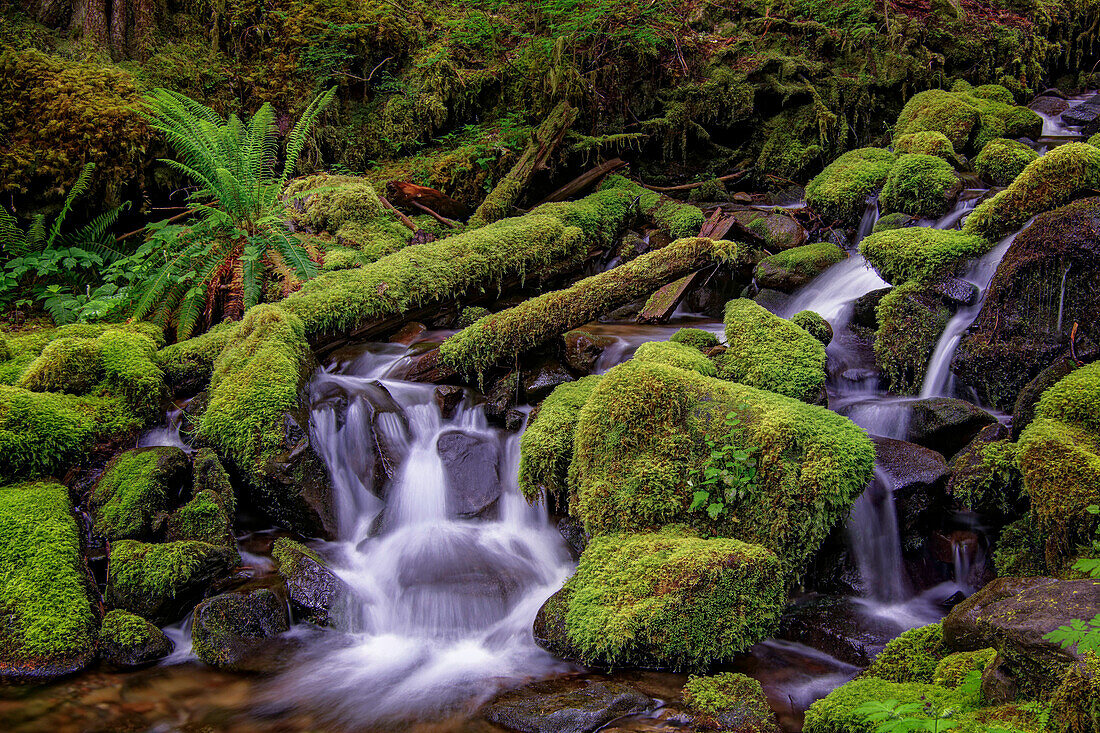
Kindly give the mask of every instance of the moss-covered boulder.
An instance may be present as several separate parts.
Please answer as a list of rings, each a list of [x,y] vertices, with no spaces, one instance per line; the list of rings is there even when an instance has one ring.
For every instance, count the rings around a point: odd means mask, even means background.
[[[921,218],[939,218],[949,211],[961,188],[961,183],[950,164],[941,158],[932,155],[906,154],[899,157],[891,170],[878,200],[884,213],[904,213]]]
[[[159,529],[165,518],[169,506],[181,495],[183,487],[190,482],[190,463],[185,453],[179,448],[165,446],[136,449],[122,453],[111,460],[100,477],[88,501],[93,520],[93,532],[112,541],[123,539],[148,539]]]
[[[968,444],[986,427],[997,423],[997,418],[992,414],[965,400],[945,397],[935,397],[917,400],[910,403],[910,418],[908,428],[908,440],[938,452],[947,458],[951,458]]]
[[[822,400],[826,376],[825,370],[826,360],[824,345],[800,327],[771,313],[751,300],[737,299],[726,304],[724,316],[726,339],[729,346],[719,359],[719,377],[816,404]]]
[[[937,623],[908,630],[888,643],[864,673],[870,677],[874,677],[896,683],[933,683],[935,670],[940,663],[951,651],[944,645],[942,624]]]
[[[541,608],[535,622],[536,641],[555,654],[598,666],[658,666],[664,668],[698,667],[731,657],[774,632],[786,596],[776,555],[760,547],[729,539],[702,539],[683,527],[672,526],[656,533],[595,536],[584,551],[575,576]]]
[[[680,329],[669,338],[669,341],[676,343],[682,343],[693,347],[704,352],[713,347],[718,345],[719,341],[718,337],[708,331],[697,328],[686,327]]]
[[[827,320],[814,311],[804,310],[793,315],[789,320],[794,324],[802,328],[819,341],[826,347],[830,344],[834,334],[832,327]]]
[[[1034,149],[1023,143],[1002,138],[997,138],[990,141],[974,159],[974,170],[986,180],[997,186],[1007,186],[1013,182],[1027,166],[1040,157]]]
[[[979,236],[967,234],[954,230],[943,230],[926,227],[910,227],[871,234],[862,241],[859,247],[860,252],[886,281],[898,286],[910,280],[925,283],[931,283],[948,275],[955,274],[967,260],[980,256],[990,249],[991,243]]]
[[[613,337],[594,334],[582,329],[575,329],[562,335],[564,347],[563,356],[566,365],[577,374],[587,375],[596,370],[600,357],[608,346],[616,341]]]
[[[135,669],[149,665],[171,653],[173,649],[173,643],[160,629],[145,619],[125,611],[116,609],[106,613],[99,631],[99,653],[104,662],[117,669]]]
[[[906,228],[914,225],[917,221],[912,215],[901,213],[892,213],[880,217],[872,229],[872,234]]]
[[[786,213],[774,212],[748,211],[750,212],[738,212],[734,215],[745,224],[747,228],[759,235],[768,250],[774,252],[796,248],[805,245],[808,239],[808,234],[806,230],[798,220]]]
[[[690,676],[683,688],[681,694],[686,709],[693,717],[693,724],[700,729],[739,731],[746,733],[779,733],[780,729],[759,681],[740,673],[728,672],[707,676]]]
[[[198,492],[186,503],[171,514],[168,519],[166,529],[166,538],[170,541],[197,541],[225,547],[233,547],[235,543],[232,527],[232,518],[221,495],[211,490],[207,489]]]
[[[365,178],[321,174],[293,180],[287,186],[283,194],[291,201],[292,219],[296,226],[315,233],[326,232],[334,236],[338,244],[358,249],[361,253],[358,264],[372,262],[407,245],[411,239],[411,230],[400,222],[393,213],[382,205],[372,185]]]
[[[880,300],[876,308],[878,328],[875,333],[874,348],[875,359],[889,389],[896,394],[916,394],[920,392],[929,360],[950,317],[950,312],[936,293],[916,282],[911,281],[893,289]]]
[[[803,730],[807,733],[875,733],[877,723],[858,710],[865,703],[892,700],[902,704],[913,704],[939,711],[960,705],[963,701],[956,690],[925,683],[897,683],[873,677],[863,677],[841,686],[824,698],[813,703],[807,712]],[[927,717],[921,713],[913,717]]]
[[[266,667],[266,663],[257,664],[256,657],[261,656],[273,638],[289,629],[286,603],[268,588],[262,588],[243,593],[226,593],[204,600],[196,606],[192,623],[191,635],[193,651],[203,662],[222,669],[248,671]]]
[[[574,457],[569,475],[573,514],[594,534],[618,531],[649,531],[671,523],[694,524],[703,530],[759,544],[776,553],[787,577],[794,579],[869,480],[875,451],[865,433],[847,419],[827,410],[747,386],[711,378],[670,366],[632,360],[609,371],[592,391],[578,417],[574,438]],[[695,483],[700,482],[711,452],[707,440],[721,446],[733,445],[750,450],[760,476],[740,498],[727,503],[727,512],[714,521],[702,511],[690,512]]]
[[[1085,337],[1100,344],[1100,322],[1094,315],[1100,311],[1100,199],[1093,196],[1039,215],[1029,228],[1017,236],[1007,250],[993,278],[975,324],[960,344],[951,367],[960,382],[974,388],[982,401],[1007,411],[1013,408],[1015,401],[1027,383],[1067,352],[1070,335],[1076,324],[1079,351]]]
[[[272,555],[277,564],[277,569],[286,581],[289,602],[296,618],[322,626],[338,625],[343,607],[352,597],[352,591],[340,578],[335,575],[319,555],[300,543],[288,538],[278,538],[273,546]]]
[[[932,683],[951,688],[959,687],[973,671],[983,673],[993,661],[996,655],[996,650],[992,648],[986,648],[981,650],[951,653],[942,658],[936,666],[932,676]]]
[[[930,130],[905,134],[894,139],[894,151],[900,155],[912,154],[936,156],[953,164],[957,162],[959,157],[956,153],[951,141],[942,132]]]
[[[236,563],[236,553],[232,549],[194,541],[184,541],[159,544],[150,544],[129,540],[123,540],[113,544],[109,559],[109,573],[105,599],[110,608],[125,610],[145,618],[158,625],[164,625],[176,621],[184,615],[214,581],[228,572]]]
[[[18,386],[37,391],[49,391],[86,394],[102,379],[102,369],[99,349],[95,339],[89,338],[66,337],[57,339],[47,344],[40,355],[32,362],[20,380]]]
[[[759,287],[777,290],[789,293],[805,285],[829,267],[845,259],[847,254],[833,243],[821,242],[790,249],[765,257],[758,263],[754,273],[755,280]]]
[[[918,93],[908,101],[899,116],[894,129],[895,141],[914,133],[929,131],[940,132],[947,137],[956,152],[968,154],[979,151],[993,138],[1039,137],[1042,129],[1042,118],[1032,110],[1014,105],[1012,94],[1006,89],[993,84],[970,89],[962,88],[953,91],[931,90]]]
[[[713,361],[704,356],[698,349],[682,343],[653,341],[642,344],[632,358],[639,361],[660,363],[679,368],[697,372],[705,376],[717,376],[717,370]]]
[[[998,422],[984,427],[951,461],[952,472],[947,487],[947,492],[958,506],[992,517],[1011,517],[1018,515],[1022,497],[1022,478],[1016,465],[1017,445],[1008,440],[1009,434],[1007,429]]]
[[[858,222],[864,211],[867,198],[875,193],[885,182],[896,159],[895,154],[880,148],[864,148],[845,153],[827,167],[806,186],[807,203],[824,218],[839,221],[846,225],[853,226]]]
[[[72,512],[67,489],[60,484],[38,481],[0,487],[0,662],[0,682],[43,682],[80,670],[94,660],[98,619],[97,605],[93,600],[94,585],[86,567],[81,548],[81,530]]]

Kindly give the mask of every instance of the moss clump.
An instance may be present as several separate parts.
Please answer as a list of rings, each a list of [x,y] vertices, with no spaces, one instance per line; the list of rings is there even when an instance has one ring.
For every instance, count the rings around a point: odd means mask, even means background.
[[[232,552],[226,548],[195,541],[170,542],[161,544],[148,544],[131,540],[123,540],[113,544],[109,560],[109,579],[105,597],[109,606],[126,610],[159,624],[171,622],[179,618],[211,582],[231,567],[235,559]]]
[[[708,331],[702,329],[686,327],[680,329],[670,337],[669,341],[676,343],[682,343],[702,351],[704,351],[718,345],[719,341],[718,337]]]
[[[601,186],[601,190],[617,190],[625,192],[638,200],[638,206],[642,214],[650,218],[664,231],[675,239],[698,236],[705,221],[703,213],[697,206],[682,203],[645,188],[621,175],[612,175]]]
[[[696,348],[683,344],[672,342],[654,342],[645,342],[638,348],[633,357],[636,360],[660,363],[712,377],[717,376],[717,370],[713,362],[705,356]]]
[[[804,729],[805,733],[875,733],[877,723],[867,719],[864,714],[855,711],[865,702],[893,700],[902,704],[918,703],[936,710],[943,710],[949,707],[958,707],[963,701],[957,690],[930,684],[912,683],[896,683],[873,677],[864,677],[848,683],[836,689],[826,697],[813,703],[806,714]],[[916,717],[929,717],[921,712]]]
[[[89,499],[89,506],[94,518],[93,528],[95,533],[110,540],[143,538],[152,534],[156,515],[166,509],[170,498],[174,498],[188,471],[188,460],[179,448],[156,447],[128,451],[118,455],[106,467]]]
[[[937,294],[927,290],[919,283],[911,281],[892,290],[884,296],[876,307],[877,318],[879,325],[875,335],[874,350],[876,363],[883,372],[890,389],[897,394],[918,394],[923,383],[929,360],[948,321],[950,313]]]
[[[930,130],[906,134],[896,138],[894,142],[894,150],[899,154],[914,154],[935,156],[952,163],[958,158],[951,141],[943,133],[938,131]]]
[[[226,345],[235,338],[235,334],[240,327],[240,322],[225,322],[218,324],[202,335],[166,347],[157,352],[155,360],[165,374],[167,382],[175,388],[191,392],[199,391],[207,386],[213,373],[215,362]]]
[[[17,385],[33,391],[50,391],[77,394],[87,394],[102,380],[102,368],[99,349],[95,339],[67,337],[54,340],[47,344],[40,355],[30,364]]]
[[[108,612],[104,617],[100,629],[100,639],[105,643],[126,647],[133,647],[145,645],[155,641],[160,631],[146,620],[140,617],[122,610],[116,609]]]
[[[316,233],[327,231],[335,237],[338,244],[356,248],[367,256],[360,258],[360,264],[374,261],[407,245],[413,236],[411,230],[399,222],[392,212],[382,205],[374,189],[367,179],[350,176],[333,176],[322,174],[293,180],[287,185],[284,195],[295,202],[292,221]]]
[[[932,678],[934,684],[950,688],[955,688],[961,685],[969,674],[974,671],[983,672],[992,662],[996,655],[996,649],[987,648],[981,650],[949,654],[941,659],[935,668]]]
[[[959,505],[989,515],[1011,516],[1020,500],[1022,482],[1017,463],[1018,445],[1007,440],[997,440],[992,442],[976,439],[952,459],[953,472],[949,490]]]
[[[778,555],[787,579],[796,578],[834,524],[846,514],[851,502],[867,485],[873,462],[873,447],[865,433],[848,420],[829,411],[772,393],[661,364],[631,360],[609,371],[592,392],[578,417],[569,483],[576,496],[570,510],[592,534],[620,531],[648,531],[672,523],[693,524],[704,530],[766,547]],[[710,453],[706,440],[755,447],[760,479],[741,498],[727,505],[727,513],[714,522],[706,514],[688,511],[693,497],[692,481],[698,480]],[[726,419],[732,413],[742,421],[732,437]]]
[[[886,213],[899,212],[922,218],[937,218],[947,213],[961,186],[952,166],[941,158],[930,155],[906,154],[900,157],[892,168],[880,195],[880,203]]]
[[[96,616],[88,592],[91,582],[86,571],[80,545],[80,530],[73,516],[66,488],[60,484],[41,481],[0,487],[0,592],[0,677],[16,680],[42,678],[79,669],[89,662],[94,655]]]
[[[0,331],[0,362],[6,361],[12,359],[12,352],[6,334]]]
[[[521,458],[519,470],[519,486],[528,502],[537,502],[545,491],[561,508],[568,505],[568,471],[573,458],[575,428],[580,411],[601,379],[601,375],[591,375],[576,381],[560,385],[546,398],[532,415],[521,439]]]
[[[1034,149],[1020,142],[996,137],[986,145],[974,160],[975,171],[986,180],[998,186],[1007,186],[1014,181],[1027,166],[1040,157]]]
[[[1008,188],[977,207],[967,218],[963,232],[980,235],[992,241],[1000,239],[1017,230],[1032,217],[1067,203],[1084,191],[1100,188],[1100,149],[1084,143],[1070,143],[1055,148],[1030,164],[1018,175]]]
[[[1045,550],[1042,535],[1030,513],[1003,528],[993,553],[994,566],[999,576],[1011,576],[1034,577],[1048,574],[1045,558]]]
[[[937,666],[951,652],[943,643],[942,624],[937,623],[908,630],[888,643],[866,671],[865,675],[897,683],[932,683]]]
[[[833,331],[831,325],[822,316],[815,312],[807,310],[803,310],[795,314],[790,318],[790,322],[800,327],[816,339],[821,342],[823,346],[828,346],[832,339],[833,335]]]
[[[456,326],[461,329],[469,327],[482,318],[492,314],[487,308],[472,306],[467,306],[462,309],[457,320]]]
[[[721,729],[725,727],[723,717],[737,722],[736,729],[745,733],[773,733],[779,730],[760,682],[744,674],[729,672],[706,676],[691,675],[682,689],[682,697],[686,708],[696,716],[696,724]]]
[[[751,300],[737,299],[726,304],[724,319],[726,338],[730,348],[719,358],[719,376],[782,395],[813,403],[820,399],[826,378],[825,368],[826,358],[824,347],[817,339],[795,324],[772,314]]]
[[[644,665],[659,660],[662,667],[696,667],[729,658],[774,632],[786,596],[774,553],[733,539],[701,539],[679,527],[670,527],[660,532],[634,535],[607,535],[593,538],[582,555],[578,569],[562,591],[569,599],[564,619],[569,638],[587,663],[614,666]]]
[[[747,248],[740,243],[697,238],[678,240],[663,248],[646,254],[606,272],[585,279],[564,290],[549,292],[514,307],[488,316],[446,340],[440,348],[441,357],[451,367],[465,374],[481,374],[494,365],[513,359],[515,355],[550,341],[570,330],[580,326],[607,312],[649,293],[681,276],[713,262],[743,264],[748,258]]]
[[[885,182],[896,159],[895,155],[887,150],[875,148],[864,148],[844,153],[806,186],[806,201],[824,218],[837,220],[847,225],[854,225],[863,214],[867,198],[876,192]]]
[[[1100,719],[1100,657],[1092,654],[1069,670],[1051,697],[1050,706],[1050,730],[1068,733],[1090,733],[1097,730],[1097,723]]]
[[[893,284],[899,285],[911,280],[923,283],[929,283],[956,272],[963,263],[988,251],[992,243],[982,237],[953,230],[941,230],[928,227],[910,227],[870,235],[859,245],[859,251],[885,280]]]
[[[905,228],[911,226],[915,220],[912,216],[902,213],[893,213],[881,217],[875,224],[871,233],[877,233]]]
[[[223,498],[212,490],[202,490],[169,517],[167,528],[167,538],[172,541],[192,540],[220,546],[231,547],[235,544],[231,524],[231,518],[223,505]]]
[[[969,153],[981,150],[993,138],[1037,137],[1042,130],[1042,118],[1029,109],[1013,105],[1012,94],[1002,87],[987,85],[976,89],[942,90],[929,90],[913,96],[902,110],[894,130],[895,141],[913,133],[932,131],[943,133],[958,153]]]
[[[279,537],[275,542],[272,548],[272,557],[278,564],[280,570],[284,576],[291,576],[297,572],[298,564],[303,557],[311,559],[322,566],[327,567],[326,562],[315,552],[302,543],[286,537]]]
[[[761,288],[772,288],[786,292],[790,292],[806,284],[829,267],[847,258],[846,253],[834,244],[826,242],[820,242],[785,250],[760,260],[753,275]]]

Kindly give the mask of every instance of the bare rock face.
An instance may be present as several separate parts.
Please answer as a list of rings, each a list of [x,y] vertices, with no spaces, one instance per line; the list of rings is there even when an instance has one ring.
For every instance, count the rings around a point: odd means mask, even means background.
[[[499,472],[499,449],[495,441],[483,436],[456,431],[447,431],[437,439],[437,447],[447,480],[448,488],[448,504],[452,514],[461,517],[483,516],[498,500],[502,490]]]
[[[968,402],[954,398],[939,397],[919,400],[912,403],[908,440],[936,451],[948,458],[952,457],[968,444],[986,426],[998,422],[993,415]]]
[[[534,683],[504,693],[484,706],[482,714],[488,721],[522,733],[590,733],[623,716],[642,713],[656,708],[656,702],[633,687],[618,682],[589,680],[570,680],[566,679]]]

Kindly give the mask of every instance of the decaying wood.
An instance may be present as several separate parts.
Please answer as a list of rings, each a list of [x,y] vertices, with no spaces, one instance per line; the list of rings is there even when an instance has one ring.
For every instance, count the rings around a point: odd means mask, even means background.
[[[638,323],[648,324],[663,323],[668,321],[688,293],[704,280],[705,270],[698,270],[693,273],[683,277],[660,288],[648,299],[644,307],[635,318]]]
[[[598,165],[557,189],[540,201],[537,205],[563,201],[574,197],[598,182],[606,176],[626,166],[626,161],[616,158]]]
[[[701,187],[710,181],[693,183],[667,187],[661,187],[644,184],[639,184],[648,189],[657,192],[663,193],[692,190]],[[713,179],[724,183],[728,181],[736,180],[744,176],[747,171],[743,170],[735,173]]]
[[[401,212],[388,201],[386,197],[379,196],[379,200],[382,205],[392,211],[404,225],[414,232],[414,234],[420,231],[420,228],[407,216]]]
[[[457,228],[460,226],[458,222],[447,218],[441,215],[427,206],[415,200],[410,202],[411,206],[430,216],[442,224],[453,228]]]
[[[396,206],[414,206],[419,204],[449,219],[463,219],[469,214],[468,208],[462,203],[436,189],[411,183],[407,181],[391,181],[387,183],[387,196]]]

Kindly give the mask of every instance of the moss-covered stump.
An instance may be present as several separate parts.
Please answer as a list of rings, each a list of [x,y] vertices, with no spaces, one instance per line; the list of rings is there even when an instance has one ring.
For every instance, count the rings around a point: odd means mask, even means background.
[[[896,683],[932,683],[935,671],[940,663],[951,651],[944,645],[942,624],[937,623],[908,630],[888,643],[864,673],[867,677],[873,677]]]
[[[123,539],[112,546],[109,561],[109,573],[105,601],[110,608],[125,610],[145,618],[158,625],[165,625],[181,618],[202,595],[211,583],[227,573],[236,563],[236,553],[231,549],[193,541],[172,542],[161,544],[149,544]]]
[[[272,557],[276,560],[278,573],[286,580],[289,601],[296,618],[322,626],[339,625],[341,608],[351,598],[352,590],[332,572],[321,557],[301,543],[285,538],[278,538],[273,546]]]
[[[834,244],[822,242],[789,249],[762,259],[757,265],[754,276],[758,286],[790,293],[808,283],[830,266],[839,262],[846,258],[846,253]]]
[[[1025,489],[1031,500],[1031,511],[1045,541],[1045,557],[1048,567],[1058,573],[1076,556],[1080,546],[1089,543],[1098,520],[1087,508],[1100,502],[1100,362],[1095,362],[1072,372],[1043,394],[1036,409],[1036,418],[1022,433],[1018,442],[1017,464],[1023,476]]]
[[[1066,204],[1083,193],[1100,188],[1100,149],[1084,143],[1070,143],[1055,148],[1027,166],[1006,190],[978,206],[968,217],[963,229],[967,233],[980,235],[992,241],[1000,239],[1018,230],[1033,216]]]
[[[986,180],[997,186],[1007,186],[1013,182],[1025,168],[1040,156],[1033,148],[1021,142],[1001,138],[997,138],[988,142],[974,160],[975,171]]]
[[[393,213],[382,205],[373,187],[367,179],[350,176],[333,176],[321,174],[292,180],[282,194],[289,199],[292,213],[291,219],[297,227],[316,233],[327,232],[334,236],[338,245],[358,249],[357,265],[372,262],[407,245],[412,238],[412,231],[400,222]]]
[[[877,148],[864,148],[844,153],[806,186],[807,203],[824,218],[838,221],[849,226],[854,226],[863,214],[867,198],[879,190],[886,181],[896,159],[895,153]]]
[[[290,629],[285,602],[269,589],[262,588],[245,593],[227,593],[204,600],[195,608],[191,634],[194,654],[206,663],[222,669],[248,671],[266,667],[264,662],[256,659],[266,652],[273,638]]]
[[[733,656],[774,632],[786,596],[776,556],[763,548],[730,539],[701,539],[683,527],[672,526],[657,533],[595,536],[583,553],[576,574],[540,610],[535,622],[535,640],[553,653],[563,653],[592,666],[654,666],[665,668],[698,667]]]
[[[982,401],[1008,411],[1025,385],[1067,350],[1070,334],[1076,323],[1079,349],[1085,335],[1094,343],[1100,343],[1100,323],[1094,315],[1100,311],[1100,197],[1078,201],[1038,216],[1033,224],[1013,240],[994,276],[973,329],[962,339],[951,368],[960,382],[974,388]]]
[[[169,507],[181,495],[183,487],[190,482],[190,462],[183,450],[173,447],[152,447],[126,451],[113,458],[100,477],[88,501],[93,520],[93,532],[112,541],[123,539],[148,539],[160,528]]]
[[[844,417],[790,398],[665,365],[632,360],[609,371],[591,393],[579,416],[574,436],[574,457],[569,476],[570,488],[577,495],[571,510],[593,534],[617,531],[649,531],[671,523],[694,524],[702,530],[764,546],[777,554],[787,579],[794,579],[869,481],[875,450],[864,432]],[[702,512],[689,512],[693,496],[692,482],[699,483],[711,452],[705,441],[751,449],[760,478],[715,521]]]
[[[81,531],[73,515],[67,489],[60,484],[38,481],[0,487],[0,653],[0,682],[43,682],[81,670],[95,658],[97,607],[92,598],[93,582],[87,570],[81,548]]]
[[[660,363],[712,377],[717,376],[717,369],[713,361],[704,356],[698,349],[682,343],[653,341],[642,344],[634,354],[633,359],[639,361]]]
[[[682,691],[682,699],[687,710],[693,717],[693,723],[698,729],[738,731],[745,733],[779,733],[780,729],[759,681],[742,674],[729,672],[707,676],[690,676]]]
[[[899,286],[908,281],[931,283],[947,275],[956,274],[966,261],[983,254],[990,249],[991,243],[979,236],[965,234],[956,230],[941,230],[928,227],[910,227],[871,234],[858,247],[860,252],[886,281]]]
[[[719,360],[719,377],[811,403],[821,402],[824,394],[826,357],[824,346],[813,336],[793,323],[774,315],[751,300],[737,299],[726,304],[724,318],[726,339],[729,346]]]
[[[585,279],[566,289],[543,294],[516,306],[485,317],[446,340],[440,348],[441,355],[449,366],[464,374],[482,374],[497,363],[511,363],[516,355],[547,342],[614,309],[637,299],[684,275],[707,265],[721,263],[737,266],[748,263],[749,252],[743,244],[695,237],[676,241],[664,248],[648,253],[608,271]]]
[[[1008,138],[1029,137],[1035,140],[1041,133],[1043,121],[1040,116],[1027,108],[1014,105],[1012,94],[1003,87],[992,85],[970,88],[965,84],[951,91],[931,90],[916,94],[905,105],[894,128],[894,137],[896,142],[910,134],[929,131],[940,132],[949,140],[956,152],[970,154],[982,150],[989,141],[999,137]]]
[[[880,204],[884,213],[905,213],[918,218],[939,218],[949,211],[961,188],[961,183],[950,164],[937,156],[917,154],[905,154],[900,157],[891,169],[880,196]]]
[[[106,613],[99,631],[99,653],[104,662],[117,669],[134,669],[146,666],[170,654],[174,645],[160,629],[145,619],[125,611],[116,609]]]
[[[789,320],[794,324],[802,328],[819,341],[826,347],[830,344],[834,334],[832,327],[827,320],[817,313],[809,310],[804,310],[793,315]]]

